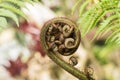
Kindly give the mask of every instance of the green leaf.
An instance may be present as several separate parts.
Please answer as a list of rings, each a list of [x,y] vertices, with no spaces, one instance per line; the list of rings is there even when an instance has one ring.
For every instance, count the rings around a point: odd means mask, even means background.
[[[21,45],[25,45],[26,41],[25,42],[25,37],[24,33],[20,32],[21,31],[16,31],[15,36],[18,41]]]
[[[33,0],[23,0],[21,1],[27,2],[31,4],[34,4],[32,3],[37,1]]]
[[[79,28],[80,28],[82,37],[83,37],[91,30],[96,27],[97,27],[97,29],[95,35],[93,39],[99,36],[103,36],[109,32],[109,31],[113,31],[112,32],[108,38],[107,37],[106,43],[113,43],[119,45],[120,45],[120,27],[119,29],[120,23],[120,0],[102,0],[96,4],[92,3],[94,4],[90,5],[93,7],[89,8],[90,6],[87,6],[88,2],[89,4],[89,0],[85,0],[87,1],[84,1],[84,4],[83,2],[79,9],[79,13],[80,17],[78,20]],[[90,2],[92,2],[91,0]],[[108,15],[109,13],[109,17]]]
[[[83,6],[80,6],[79,12],[79,16],[81,16],[82,15],[84,10],[88,4],[91,0],[87,0],[86,2],[81,5]]]
[[[120,24],[116,22],[114,25],[108,25],[108,28],[104,30],[105,31],[100,33],[102,33],[101,37],[108,33],[110,30],[114,30],[114,29],[119,27],[120,25]]]
[[[14,22],[15,20],[15,22],[17,25],[18,26],[19,26],[19,22],[17,17],[16,14],[15,14],[9,10],[4,9],[0,9],[0,16],[11,18]]]
[[[92,28],[96,27],[96,25],[101,18],[107,13],[116,11],[120,11],[120,9],[118,8],[110,8],[106,9],[107,10],[100,12],[102,13],[99,12],[98,14],[97,11],[95,16],[92,16],[95,18],[89,18],[91,19],[87,21],[90,21],[87,23],[85,23],[87,24],[83,26],[85,27],[83,30],[83,36],[85,36]]]
[[[110,16],[106,20],[103,20],[103,22],[100,24],[100,26],[98,27],[98,30],[96,31],[96,33],[93,39],[99,34],[106,30],[109,28],[109,29],[113,29],[113,28],[110,28],[109,24],[113,20],[117,18],[118,18],[118,15],[112,15],[112,16]],[[115,27],[114,27],[115,28]]]
[[[20,7],[25,7],[24,2],[23,1],[15,0],[3,0],[2,3],[12,3]]]
[[[103,16],[107,13],[111,11],[116,11],[118,9],[114,8],[116,6],[113,4],[110,5],[110,3],[107,3],[107,7],[106,5],[103,5],[103,3],[99,4],[101,3],[98,4],[93,8],[88,11],[87,14],[82,16],[83,18],[81,20],[80,24],[84,24],[82,26],[84,27],[82,31],[85,36],[87,32],[88,34],[89,30],[91,30],[94,26],[95,28],[95,26],[102,16]],[[97,9],[100,8],[99,10]],[[108,6],[109,4],[109,8]],[[115,9],[116,10],[114,10],[114,9]]]
[[[18,27],[19,25],[18,16],[20,16],[26,19],[27,19],[27,18],[24,13],[20,10],[22,7],[25,7],[26,9],[25,2],[31,3],[32,4],[34,2],[39,2],[39,0],[0,0],[0,11],[1,23],[0,21],[1,25],[0,26],[5,26],[5,23],[7,23],[6,18],[7,17],[13,20],[13,22],[14,20],[17,25]]]
[[[74,5],[72,9],[72,14],[71,12],[72,16],[75,11],[78,5],[82,0],[78,0],[75,5]]]
[[[20,16],[21,16],[26,19],[27,19],[27,18],[23,12],[19,9],[18,9],[14,6],[7,3],[1,3],[0,6],[1,7],[9,10],[19,15]]]
[[[120,33],[120,29],[115,30],[108,38],[107,37],[106,43],[111,43],[113,39],[114,41],[115,39],[118,35],[116,35]],[[120,38],[120,37],[119,36],[119,38]]]
[[[0,17],[0,27],[4,28],[5,27],[7,26],[7,21],[4,17]]]

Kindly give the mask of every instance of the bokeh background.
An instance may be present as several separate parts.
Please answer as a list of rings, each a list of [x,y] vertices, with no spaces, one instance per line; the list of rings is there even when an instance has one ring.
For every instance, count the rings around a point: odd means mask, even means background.
[[[77,8],[76,7],[76,11],[72,14],[72,9],[77,1],[78,0],[41,0],[39,1],[41,2],[32,4],[26,3],[25,4],[28,9],[23,8],[21,9],[25,14],[28,18],[28,21],[20,17],[20,26],[16,27],[15,23],[11,21],[9,21],[9,26],[6,26],[6,28],[2,29],[0,33],[0,80],[79,80],[61,68],[48,58],[48,56],[44,53],[40,52],[41,48],[39,42],[39,37],[40,31],[45,22],[55,17],[67,17],[71,19],[75,22],[77,23],[78,18],[80,18],[79,15]],[[82,38],[81,43],[78,49],[75,53],[74,56],[78,57],[78,63],[75,67],[82,71],[84,71],[85,66],[89,66],[92,68],[93,74],[96,80],[120,80],[120,50],[119,48],[115,48],[112,46],[107,46],[105,43],[106,37],[98,38],[100,39],[95,39],[94,41],[90,42],[95,33],[95,30],[93,30],[87,34],[85,38]],[[69,57],[65,57],[64,60],[68,61]],[[96,1],[98,0],[93,0],[93,5]]]

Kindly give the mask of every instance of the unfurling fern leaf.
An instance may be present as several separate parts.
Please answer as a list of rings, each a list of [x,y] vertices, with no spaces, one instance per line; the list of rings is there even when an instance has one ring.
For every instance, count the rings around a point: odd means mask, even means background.
[[[106,41],[106,43],[120,44],[120,28],[119,30],[120,24],[120,0],[102,0],[97,3],[94,3],[91,8],[88,9],[88,5],[85,4],[89,4],[92,0],[86,0],[83,5],[80,6],[80,12],[79,10],[80,17],[78,21],[79,27],[81,28],[82,36],[84,36],[91,30],[96,27],[97,27],[96,33],[93,39],[97,37],[98,35],[102,35],[102,36],[109,32],[109,31],[113,31],[112,32],[109,36]]]

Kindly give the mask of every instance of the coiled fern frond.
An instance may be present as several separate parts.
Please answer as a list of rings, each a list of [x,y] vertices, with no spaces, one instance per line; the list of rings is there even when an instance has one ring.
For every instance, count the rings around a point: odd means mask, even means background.
[[[25,7],[24,3],[27,2],[32,3],[38,0],[32,0],[34,1],[30,0],[0,0],[0,29],[7,26],[7,21],[8,19],[6,18],[9,18],[14,21],[17,25],[18,27],[19,25],[18,15],[19,16],[20,16],[26,19],[26,17],[24,13],[20,10],[22,8],[20,7]]]
[[[82,36],[84,36],[91,30],[96,27],[97,27],[97,29],[95,35],[93,39],[97,37],[98,35],[103,36],[107,33],[110,32],[111,32],[109,36],[107,38],[106,43],[111,44],[115,44],[120,45],[120,27],[119,29],[120,25],[120,0],[100,0],[102,1],[96,0],[86,0],[83,2],[82,0],[78,0],[78,1],[77,5],[72,9],[76,9],[74,8],[79,4],[80,4],[79,13],[79,17],[80,15],[78,22],[80,29],[81,27],[81,32]],[[95,2],[96,1],[98,2]]]

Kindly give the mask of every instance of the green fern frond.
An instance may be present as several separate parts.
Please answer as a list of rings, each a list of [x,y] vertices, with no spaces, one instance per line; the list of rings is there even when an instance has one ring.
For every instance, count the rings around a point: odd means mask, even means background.
[[[0,17],[0,27],[2,28],[6,26],[7,26],[7,22],[6,18],[2,17]]]
[[[79,15],[80,17],[83,13],[86,7],[91,0],[89,0],[87,1],[81,5],[80,9],[79,10]]]
[[[112,21],[115,23],[112,23],[108,24],[108,26],[104,31],[104,33],[102,30],[101,34],[102,32],[101,38],[103,36],[112,30],[116,29],[114,28],[119,28],[120,25],[119,20]]]
[[[19,23],[18,16],[20,16],[26,19],[27,19],[27,18],[23,12],[22,12],[21,8],[23,7],[27,8],[25,6],[25,2],[31,3],[32,4],[34,2],[38,2],[38,0],[0,0],[0,19],[3,20],[2,25],[0,25],[1,26],[3,26],[5,22],[6,25],[7,20],[6,22],[7,18],[13,19],[12,20],[14,21],[16,21],[14,22],[18,25],[16,26],[19,26]]]
[[[118,18],[118,15],[111,15],[113,16],[109,16],[107,19],[103,20],[103,22],[97,27],[99,27],[98,30],[97,30],[95,35],[94,38],[97,37],[98,34],[103,32],[103,31],[107,32],[105,30],[109,29],[107,30],[111,29],[110,30],[114,28],[115,28],[115,26],[111,28],[109,24],[113,21],[113,20]],[[105,35],[105,34],[104,33],[104,35]]]
[[[82,0],[78,0],[75,5],[72,9],[71,15],[72,14],[75,12],[75,11],[77,7]]]
[[[17,25],[18,26],[19,26],[18,19],[16,15],[17,14],[15,14],[11,11],[3,9],[0,9],[0,16],[4,17],[8,17],[15,21]]]
[[[91,29],[96,26],[97,23],[106,13],[115,11],[119,10],[120,12],[120,9],[112,8],[106,8],[106,10],[104,9],[100,11],[102,12],[98,11],[96,13],[96,10],[91,10],[94,11],[90,14],[92,15],[86,15],[89,17],[83,18],[83,19],[81,23],[79,24],[83,24],[80,26],[84,26],[84,30],[83,28],[82,32],[84,35],[83,36],[87,34],[90,30]],[[84,19],[85,19],[85,20],[84,21]]]
[[[24,13],[19,9],[18,10],[15,6],[11,5],[7,4],[9,3],[1,3],[0,6],[2,8],[7,9],[15,13],[15,14],[19,14],[17,15],[24,17],[26,20],[26,17]]]
[[[120,29],[115,30],[108,38],[107,37],[106,43],[113,43],[116,39],[120,39]]]
[[[24,7],[25,7],[25,6],[22,1],[14,0],[3,0],[2,3],[10,3],[8,4],[12,3],[10,4],[16,4],[12,6]]]
[[[106,34],[107,32],[111,31],[114,33],[110,33],[112,34],[107,38],[106,43],[112,43],[112,42],[114,43],[115,41],[116,45],[118,41],[120,44],[120,33],[119,28],[120,24],[117,23],[120,23],[120,0],[103,0],[97,3],[98,4],[93,4],[93,5],[89,10],[85,10],[87,6],[88,3],[89,5],[90,0],[86,0],[83,5],[80,6],[79,14],[80,16],[79,21],[78,19],[79,28],[81,28],[81,33],[82,37],[84,36],[91,30],[97,26],[96,34],[95,35],[93,39],[97,37],[98,35],[102,35],[102,36]],[[109,17],[108,15],[109,13]]]

